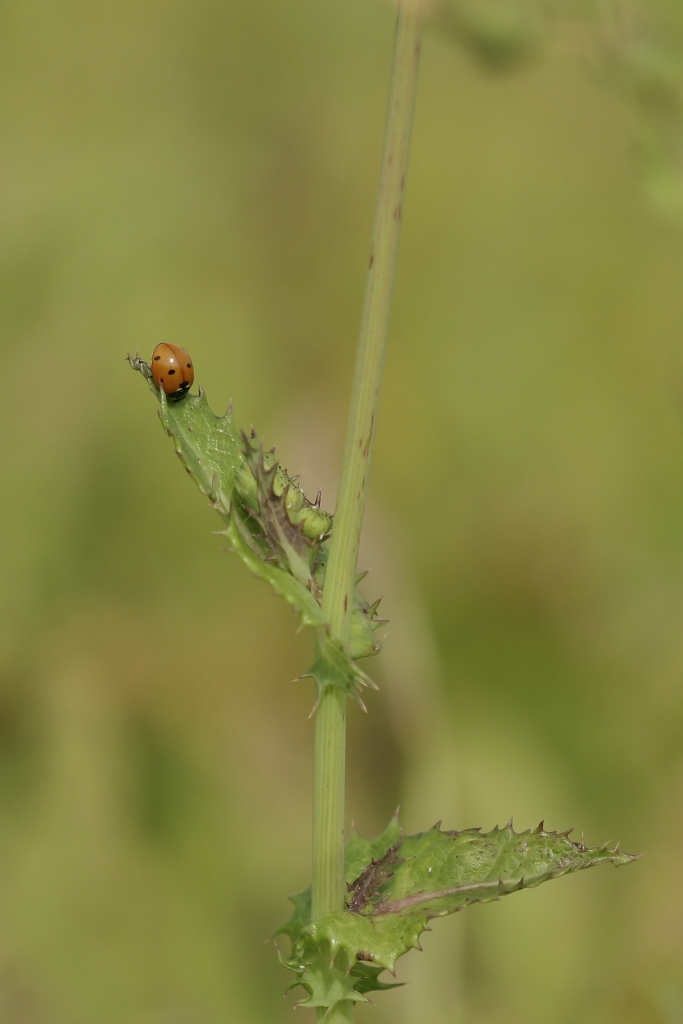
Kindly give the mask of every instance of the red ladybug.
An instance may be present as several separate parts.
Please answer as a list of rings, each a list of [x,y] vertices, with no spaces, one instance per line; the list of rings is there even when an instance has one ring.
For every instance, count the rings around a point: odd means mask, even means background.
[[[151,368],[154,382],[158,388],[162,388],[171,401],[179,401],[186,395],[194,381],[194,371],[192,361],[188,353],[178,345],[167,343],[157,345],[152,355]]]

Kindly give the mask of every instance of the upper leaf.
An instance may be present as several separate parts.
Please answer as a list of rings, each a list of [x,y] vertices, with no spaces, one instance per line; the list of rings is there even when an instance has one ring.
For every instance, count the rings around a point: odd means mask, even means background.
[[[297,611],[303,624],[314,629],[315,659],[308,673],[316,683],[316,704],[324,688],[335,685],[364,706],[360,695],[363,686],[374,685],[355,660],[377,653],[380,645],[373,640],[373,632],[383,621],[376,616],[378,601],[371,606],[355,593],[350,643],[344,646],[333,637],[321,608],[327,556],[327,540],[332,526],[332,517],[320,508],[320,497],[313,503],[308,500],[295,479],[290,478],[276,460],[272,451],[266,453],[253,431],[250,437],[236,429],[231,406],[223,417],[214,415],[201,388],[198,395],[185,394],[180,401],[172,401],[155,385],[148,364],[138,356],[129,358],[130,365],[144,376],[160,404],[159,416],[186,470],[225,521],[225,534],[231,547],[255,575],[264,580]]]

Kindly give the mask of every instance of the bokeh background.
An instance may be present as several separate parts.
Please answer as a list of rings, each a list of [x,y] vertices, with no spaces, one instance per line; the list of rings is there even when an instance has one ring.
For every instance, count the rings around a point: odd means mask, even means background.
[[[395,14],[375,0],[119,0],[6,0],[0,13],[0,286],[3,470],[0,558],[0,1019],[7,1024],[269,1024],[297,1019],[268,935],[288,913],[286,895],[309,884],[312,686],[289,681],[308,666],[309,642],[289,612],[223,550],[219,521],[186,477],[158,423],[153,399],[122,358],[167,340],[186,346],[217,412],[233,397],[238,423],[255,424],[309,491],[333,509],[368,249]],[[564,6],[553,37],[539,38],[533,9],[486,7],[481,47],[475,29],[481,5],[426,33],[396,297],[361,567],[373,567],[365,587],[392,619],[367,717],[350,709],[349,815],[365,835],[377,834],[400,802],[405,828],[491,826],[514,815],[516,827],[577,828],[593,846],[611,838],[647,857],[620,872],[604,868],[441,921],[399,971],[409,985],[358,1011],[361,1024],[679,1024],[683,1019],[683,241],[676,125],[683,15],[677,2],[646,3],[652,27],[624,7],[626,36],[602,34],[593,5]]]

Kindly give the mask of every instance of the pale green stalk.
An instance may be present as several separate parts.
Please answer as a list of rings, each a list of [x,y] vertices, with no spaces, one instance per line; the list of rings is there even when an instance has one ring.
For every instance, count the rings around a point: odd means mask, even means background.
[[[389,100],[374,226],[340,487],[322,602],[322,607],[334,635],[345,644],[349,638],[358,550],[375,425],[377,419],[410,144],[419,59],[421,24],[420,14],[401,6],[399,10]],[[312,916],[314,920],[344,907],[344,818],[346,695],[336,687],[325,688],[316,714],[314,768]],[[325,1018],[327,1024],[342,1024],[353,1020],[353,1003],[344,1002]]]

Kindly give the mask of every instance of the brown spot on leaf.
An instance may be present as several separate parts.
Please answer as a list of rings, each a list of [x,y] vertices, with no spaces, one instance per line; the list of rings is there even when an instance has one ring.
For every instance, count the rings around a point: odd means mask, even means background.
[[[381,887],[394,874],[395,866],[403,861],[397,856],[397,852],[403,842],[402,837],[396,844],[388,849],[384,856],[376,860],[372,860],[354,882],[348,885],[349,890],[352,894],[348,906],[349,911],[357,913],[370,902],[378,894]]]

